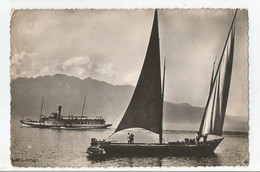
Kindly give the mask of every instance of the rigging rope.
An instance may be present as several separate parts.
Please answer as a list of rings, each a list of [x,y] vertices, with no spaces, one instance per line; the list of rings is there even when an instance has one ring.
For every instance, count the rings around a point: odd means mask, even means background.
[[[113,124],[113,123],[118,116],[119,114],[115,116],[111,123]],[[110,138],[115,132],[115,130],[109,137],[104,140],[106,140]]]
[[[106,140],[110,138],[115,132],[113,132],[109,137],[104,140]]]
[[[111,123],[113,123],[118,116],[117,114],[112,121]]]

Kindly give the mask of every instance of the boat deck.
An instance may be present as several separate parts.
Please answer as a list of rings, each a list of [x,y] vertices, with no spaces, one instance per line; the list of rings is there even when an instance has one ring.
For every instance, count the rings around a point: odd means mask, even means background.
[[[177,142],[171,142],[171,144],[165,143],[161,144],[155,143],[135,143],[131,144],[125,143],[117,143],[105,142],[101,142],[88,148],[87,153],[90,155],[95,155],[94,151],[95,152],[97,152],[101,150],[104,150],[106,156],[116,156],[127,155],[125,156],[134,155],[142,155],[146,156],[155,155],[186,155],[184,154],[191,155],[205,155],[212,154],[216,148],[223,139],[224,138],[219,138],[221,139],[216,139],[207,141],[206,143],[202,142],[198,144],[185,144]],[[172,144],[175,143],[177,144]]]

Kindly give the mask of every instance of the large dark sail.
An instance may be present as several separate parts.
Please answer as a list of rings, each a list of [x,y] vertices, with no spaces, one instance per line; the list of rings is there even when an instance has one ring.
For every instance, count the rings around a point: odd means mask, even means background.
[[[224,121],[228,99],[230,85],[231,79],[233,60],[234,51],[235,35],[235,31],[234,22],[236,15],[237,11],[236,10],[232,23],[222,54],[221,58],[218,65],[214,78],[210,86],[210,92],[207,103],[205,109],[202,121],[199,132],[200,135],[211,134],[217,135],[221,136],[222,134]]]
[[[162,128],[162,104],[161,77],[160,60],[159,39],[158,26],[158,22],[157,9],[155,12],[152,30],[146,55],[140,76],[139,77],[138,82],[131,100],[129,105],[124,115],[115,132],[117,132],[129,128],[143,128],[151,131],[155,133],[161,134]]]

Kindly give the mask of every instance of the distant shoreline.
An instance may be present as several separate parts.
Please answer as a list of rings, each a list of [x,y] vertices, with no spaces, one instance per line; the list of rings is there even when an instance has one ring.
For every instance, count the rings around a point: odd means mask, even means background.
[[[163,132],[164,134],[179,133],[192,133],[196,134],[197,130],[180,130],[168,129],[164,129]],[[245,136],[249,134],[247,131],[223,131],[223,135],[245,135]],[[138,130],[142,130],[145,131],[144,129],[138,128],[134,128],[136,129],[132,129],[134,131]],[[114,128],[109,128],[106,130],[110,130],[114,131],[116,129]],[[147,132],[151,132],[149,131],[147,130]],[[130,130],[132,130],[131,129],[127,129]],[[125,132],[127,132],[126,130]]]
[[[223,131],[223,135],[248,135],[249,133],[245,131]],[[174,132],[183,132],[192,133],[190,132],[195,133],[198,131],[190,130],[163,130],[165,134],[168,134]]]
[[[194,134],[198,131],[196,130],[184,130],[168,129],[164,129],[163,132],[164,134],[179,133],[179,132],[182,133],[194,133]],[[245,136],[249,135],[249,132],[247,131],[223,131],[223,135],[241,135]],[[15,120],[15,121],[19,122],[20,119],[16,118],[11,118],[11,120]],[[105,129],[107,130],[111,130],[113,131],[116,129],[113,127]],[[143,129],[139,128],[135,128],[131,130],[140,130],[146,131]],[[148,129],[147,132],[149,132]],[[128,129],[130,130],[132,129]]]

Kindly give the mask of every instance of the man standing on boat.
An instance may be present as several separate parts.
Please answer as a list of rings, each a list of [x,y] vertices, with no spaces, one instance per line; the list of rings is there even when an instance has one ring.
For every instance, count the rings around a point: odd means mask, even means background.
[[[200,136],[199,137],[199,132],[196,132],[196,136],[195,141],[196,139],[196,144],[199,144]]]
[[[203,142],[206,143],[207,139],[207,135],[206,133],[203,137]]]
[[[132,132],[130,135],[131,144],[134,143],[134,136]]]
[[[128,140],[128,144],[131,144],[131,135],[132,134],[128,133],[128,138],[127,136]]]
[[[195,141],[196,139],[196,144],[199,144],[200,138],[203,137],[203,143],[206,143],[208,134],[203,135],[199,135],[199,132],[196,132],[196,136]]]
[[[128,138],[127,136],[128,140],[128,144],[133,144],[134,142],[134,135],[132,133],[128,133]]]

